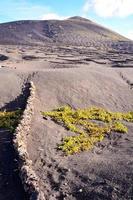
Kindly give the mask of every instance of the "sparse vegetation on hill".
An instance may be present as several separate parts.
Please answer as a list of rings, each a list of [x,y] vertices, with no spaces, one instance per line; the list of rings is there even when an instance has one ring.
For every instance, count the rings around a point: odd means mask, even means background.
[[[76,135],[63,138],[63,140],[61,144],[59,144],[58,148],[62,150],[68,155],[87,150],[92,149],[95,144],[103,140],[106,134],[110,134],[112,131],[117,132],[123,133],[127,133],[128,129],[127,128],[123,123],[123,121],[133,122],[133,112],[122,113],[118,112],[111,112],[105,109],[96,107],[92,107],[90,108],[73,110],[70,106],[65,106],[49,112],[42,112],[43,117],[49,117],[53,120],[59,123],[69,130],[73,132],[78,133]]]
[[[0,128],[4,128],[10,130],[11,132],[14,131],[14,130],[16,127],[20,119],[22,112],[22,110],[15,110],[17,111],[5,112],[7,111],[1,112],[0,113]]]

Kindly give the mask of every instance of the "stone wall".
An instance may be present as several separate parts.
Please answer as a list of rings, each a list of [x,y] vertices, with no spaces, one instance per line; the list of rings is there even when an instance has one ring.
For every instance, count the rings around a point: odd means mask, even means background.
[[[31,161],[29,158],[29,156],[27,150],[27,135],[30,134],[30,130],[32,118],[34,113],[34,107],[35,91],[35,87],[33,83],[34,82],[30,82],[30,86],[29,88],[30,92],[27,102],[25,110],[24,110],[22,118],[16,129],[14,140],[13,142],[14,142],[15,149],[18,155],[19,159],[19,165],[20,175],[22,182],[24,186],[25,191],[28,193],[29,197],[30,200],[45,200],[45,198],[41,192],[39,188],[39,180],[33,169],[32,159]]]

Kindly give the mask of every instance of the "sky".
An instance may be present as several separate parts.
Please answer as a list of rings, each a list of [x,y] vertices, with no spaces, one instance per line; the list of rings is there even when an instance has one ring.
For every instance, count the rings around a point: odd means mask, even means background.
[[[102,25],[119,33],[133,40],[133,0],[3,0],[0,4],[0,23],[19,20],[38,20],[57,19],[62,20],[74,16],[79,16],[87,18]]]

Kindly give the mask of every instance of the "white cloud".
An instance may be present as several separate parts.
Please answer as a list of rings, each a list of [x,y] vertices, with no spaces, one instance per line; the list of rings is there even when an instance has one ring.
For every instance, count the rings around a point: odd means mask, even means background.
[[[94,0],[94,9],[96,13],[100,16],[107,17],[117,16],[121,17],[125,17],[129,15],[133,14],[133,9],[132,2],[133,4],[132,0]]]
[[[133,40],[133,30],[131,30],[126,33],[128,34],[125,34],[125,38],[126,37],[130,39]]]
[[[83,6],[82,10],[83,12],[83,16],[86,17],[86,14],[87,16],[89,9],[90,11],[91,6],[91,2],[90,1],[86,1],[84,5]]]
[[[69,18],[69,16],[61,16],[55,13],[48,13],[44,14],[41,18],[43,20],[48,20],[52,19],[63,20]]]
[[[85,15],[87,11],[88,13],[90,9],[93,9],[96,14],[102,17],[111,17],[116,16],[121,17],[125,17],[130,15],[133,14],[133,0],[86,0],[84,5],[83,8],[83,12]]]

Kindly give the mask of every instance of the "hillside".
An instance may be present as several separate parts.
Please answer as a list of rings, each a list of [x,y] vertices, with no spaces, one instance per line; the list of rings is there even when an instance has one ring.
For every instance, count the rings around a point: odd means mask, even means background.
[[[64,20],[59,21],[59,20],[34,21],[29,20],[12,22],[0,24],[0,44],[24,44],[28,45],[28,44],[32,45],[36,44],[41,45],[51,44],[52,43],[64,45],[89,46],[93,48],[95,47],[99,47],[104,49],[106,47],[111,48],[114,44],[114,42],[124,42],[129,43],[129,40],[122,36],[89,20],[79,17],[71,17],[70,19]]]
[[[0,168],[0,200],[101,200],[132,200],[133,194],[133,93],[133,42],[116,33],[101,26],[87,19],[79,17],[73,17],[66,20],[60,21],[56,20],[40,21],[22,21],[0,24],[0,145],[1,149],[0,154],[1,161]]]

